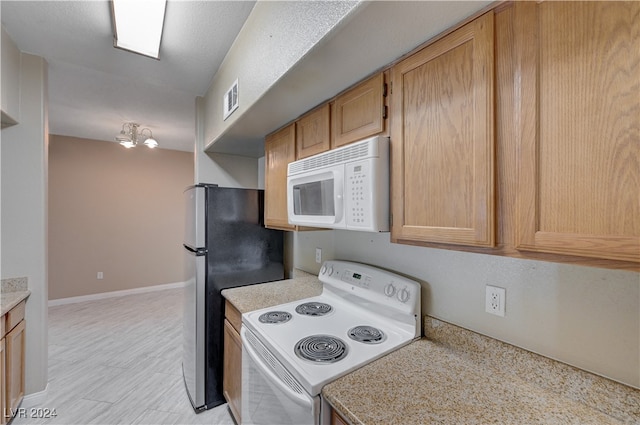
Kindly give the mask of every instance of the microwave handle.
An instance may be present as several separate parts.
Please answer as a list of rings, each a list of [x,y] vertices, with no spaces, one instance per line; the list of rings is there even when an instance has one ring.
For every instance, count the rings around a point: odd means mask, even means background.
[[[342,221],[344,213],[344,186],[343,175],[335,173],[334,175],[335,193],[335,217],[334,224]]]

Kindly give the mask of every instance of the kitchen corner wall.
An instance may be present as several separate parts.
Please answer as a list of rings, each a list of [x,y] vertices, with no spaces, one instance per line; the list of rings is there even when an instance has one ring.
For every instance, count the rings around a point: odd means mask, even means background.
[[[1,250],[2,278],[27,277],[31,294],[26,303],[25,395],[43,392],[47,385],[48,308],[47,269],[47,156],[48,143],[47,76],[48,65],[42,57],[20,53],[20,115],[19,124],[3,129],[1,135],[1,182],[2,212],[1,223],[2,233]]]
[[[258,159],[233,155],[209,153],[204,151],[205,142],[204,135],[204,125],[207,115],[213,113],[207,108],[205,99],[202,97],[196,97],[196,110],[195,125],[196,135],[194,161],[195,165],[193,183],[213,183],[223,187],[244,188],[254,189],[259,188],[258,175]]]
[[[115,143],[51,135],[49,154],[49,298],[50,300],[158,285],[184,282],[182,244],[185,218],[183,190],[193,183],[193,154],[188,152],[140,147],[133,149],[126,149]],[[104,279],[97,279],[97,272],[103,272]]]
[[[640,389],[640,274],[636,272],[613,270],[404,245],[390,243],[389,233],[369,233],[346,231],[322,231],[318,232],[297,232],[294,236],[294,267],[316,274],[320,266],[314,262],[315,247],[323,248],[323,259],[341,259],[365,263],[391,270],[420,281],[422,286],[422,314],[426,314],[548,357]],[[484,312],[486,284],[506,288],[506,315],[503,319]]]

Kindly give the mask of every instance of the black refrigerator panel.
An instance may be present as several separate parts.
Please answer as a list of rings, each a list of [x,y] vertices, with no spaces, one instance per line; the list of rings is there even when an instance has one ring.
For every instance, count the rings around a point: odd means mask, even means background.
[[[224,299],[220,293],[224,289],[284,279],[283,252],[283,232],[264,228],[263,223],[264,192],[260,190],[252,190],[228,188],[217,188],[208,191],[207,202],[207,227],[206,236],[207,258],[207,318],[206,331],[208,336],[207,349],[207,405],[214,405],[219,402],[225,402],[222,389],[223,377],[224,328]]]
[[[204,309],[203,314],[189,314],[190,320],[194,318],[204,328],[202,344],[197,344],[203,351],[200,358],[203,364],[193,369],[204,375],[204,397],[190,394],[190,398],[196,411],[212,408],[225,402],[222,386],[223,381],[224,323],[224,299],[220,293],[224,289],[284,279],[283,252],[283,232],[264,228],[263,223],[264,192],[260,190],[216,187],[215,185],[197,185],[186,190],[202,191],[200,195],[204,194],[204,200],[199,207],[193,209],[198,214],[197,208],[204,210],[205,223],[204,227],[205,251],[205,275],[201,286],[203,290],[195,296],[205,298],[192,307]],[[204,398],[203,406],[193,402]],[[185,320],[189,307],[185,304]],[[202,201],[202,196],[191,196]],[[190,360],[197,357],[190,354]],[[188,376],[185,372],[185,384]],[[185,355],[190,352],[185,348]],[[191,294],[190,299],[195,297]]]
[[[264,192],[260,190],[252,190],[228,188],[217,188],[209,191],[207,199],[207,219],[206,244],[208,255],[208,275],[212,278],[210,282],[218,290],[232,287],[283,279],[283,232],[264,228],[263,221]],[[244,285],[235,285],[241,281]]]

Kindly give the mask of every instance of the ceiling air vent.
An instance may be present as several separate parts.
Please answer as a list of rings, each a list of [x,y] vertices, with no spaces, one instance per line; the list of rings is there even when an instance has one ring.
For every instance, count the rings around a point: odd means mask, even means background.
[[[223,101],[223,120],[226,120],[238,107],[238,80],[236,79],[235,81],[225,94]]]

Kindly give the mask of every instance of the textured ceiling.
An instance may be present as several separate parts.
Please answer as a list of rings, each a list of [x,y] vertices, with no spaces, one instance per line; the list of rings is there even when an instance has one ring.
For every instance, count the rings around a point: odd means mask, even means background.
[[[151,129],[162,148],[191,151],[194,145],[195,97],[204,95],[210,82],[253,7],[255,1],[168,1],[159,61],[114,48],[109,1],[4,1],[0,2],[2,24],[21,51],[44,57],[49,64],[49,127],[51,133],[99,140],[113,141],[125,121],[133,121]]]

